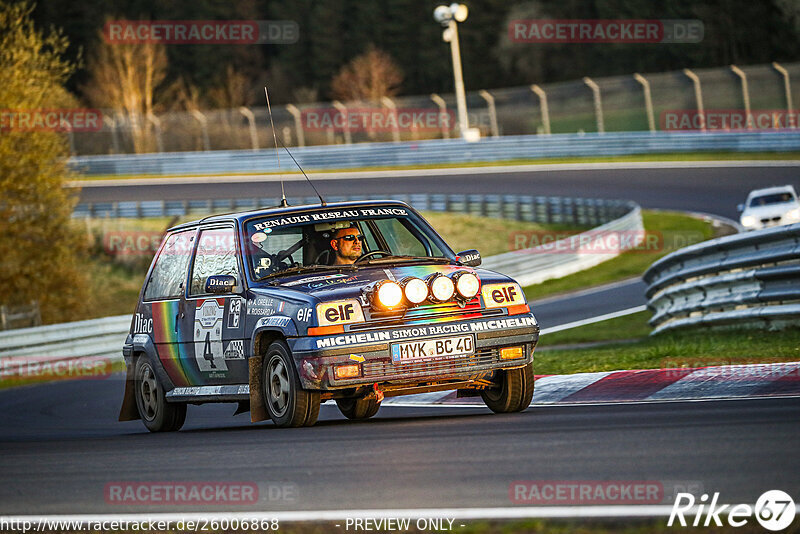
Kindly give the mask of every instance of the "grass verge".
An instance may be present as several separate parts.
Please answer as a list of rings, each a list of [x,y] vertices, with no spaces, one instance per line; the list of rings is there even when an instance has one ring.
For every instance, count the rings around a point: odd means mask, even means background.
[[[544,335],[540,338],[539,347],[550,347],[562,345],[585,343],[636,339],[647,337],[652,330],[648,323],[651,316],[649,310],[587,325]]]
[[[800,159],[800,152],[761,152],[751,153],[729,152],[706,152],[689,154],[681,153],[647,154],[611,156],[544,158],[530,159],[519,159],[499,161],[489,161],[462,163],[443,163],[420,165],[394,166],[379,166],[335,169],[306,169],[311,173],[345,173],[379,171],[429,169],[438,169],[528,165],[577,164],[584,163],[627,162],[722,161],[780,160],[780,161]],[[203,173],[159,175],[102,175],[84,176],[80,179],[88,181],[124,179],[150,179],[207,176],[259,176],[283,174],[292,174],[292,172],[229,172],[225,173]]]
[[[523,289],[529,301],[557,294],[604,284],[642,275],[653,262],[671,252],[685,246],[717,237],[715,229],[711,223],[682,213],[643,210],[642,215],[647,237],[655,236],[654,246],[647,246],[642,250],[633,250],[624,253],[595,267],[561,278],[547,281]]]
[[[646,338],[634,343],[614,344],[584,349],[544,351],[537,354],[535,364],[536,374],[566,374],[634,369],[649,369],[714,366],[719,365],[800,361],[800,331],[790,330],[771,332],[738,329],[721,331],[694,331],[666,333]],[[601,328],[603,323],[598,323],[592,327]],[[574,340],[578,336],[577,332],[572,334]]]

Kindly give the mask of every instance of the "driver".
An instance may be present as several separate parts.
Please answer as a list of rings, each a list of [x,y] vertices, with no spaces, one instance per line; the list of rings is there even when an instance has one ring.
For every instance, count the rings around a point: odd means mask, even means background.
[[[334,265],[347,265],[352,264],[361,256],[364,237],[356,226],[337,230],[330,242],[331,247],[335,254],[335,258]]]

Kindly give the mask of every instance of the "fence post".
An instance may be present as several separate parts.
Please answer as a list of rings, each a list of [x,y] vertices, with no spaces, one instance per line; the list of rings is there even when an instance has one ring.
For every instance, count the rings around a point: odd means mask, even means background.
[[[794,113],[791,93],[790,88],[790,80],[788,72],[786,69],[776,62],[772,62],[772,67],[782,75],[784,82],[784,88],[787,105],[787,111],[789,119],[788,122],[791,128],[796,128],[797,126],[793,114]]]
[[[299,147],[305,147],[305,141],[304,132],[302,124],[301,112],[297,107],[292,104],[288,104],[286,108],[293,116],[294,118],[296,133]]]
[[[243,106],[239,107],[239,111],[248,121],[252,147],[253,150],[257,150],[259,149],[257,133],[255,122],[255,117],[253,112],[248,108]]]
[[[599,86],[589,77],[584,77],[583,80],[586,85],[592,90],[598,133],[602,134],[605,132],[604,127],[604,122],[600,90]]]
[[[0,330],[6,330],[7,328],[7,309],[6,305],[0,305]]]
[[[645,104],[648,121],[649,130],[655,133],[654,115],[649,81],[645,77],[638,73],[634,73],[634,79],[642,85],[644,94]]]
[[[490,119],[490,125],[493,138],[499,137],[499,133],[495,103],[495,99],[488,91],[484,90],[480,90],[479,95],[487,102]]]
[[[699,78],[694,72],[688,69],[683,69],[683,73],[692,81],[694,87],[695,97],[697,105],[698,113],[700,117],[700,126],[701,131],[705,131],[706,129],[705,119],[701,85]]]
[[[745,110],[747,128],[752,129],[753,127],[751,113],[750,101],[747,78],[745,73],[735,65],[731,65],[730,67],[733,72],[740,78],[741,82],[742,93]]]
[[[337,100],[332,101],[332,106],[340,112],[343,118],[343,129],[345,144],[352,144],[352,138],[349,126],[349,122],[347,112],[347,107],[341,102]]]
[[[204,151],[210,151],[210,143],[208,134],[207,123],[207,118],[200,111],[195,109],[190,112],[196,120],[200,123],[203,137]]]
[[[537,84],[534,84],[529,87],[539,97],[544,131],[544,135],[550,135],[551,131],[548,102],[545,91]]]
[[[445,100],[439,95],[434,93],[429,96],[437,105],[439,108],[439,118],[442,135],[444,139],[450,139],[450,132],[449,115],[447,115],[446,104]]]
[[[394,126],[393,129],[393,139],[396,143],[400,141],[400,137],[397,113],[397,109],[395,104],[391,98],[385,96],[380,99],[384,106],[391,110],[395,113],[395,121],[393,121]]]

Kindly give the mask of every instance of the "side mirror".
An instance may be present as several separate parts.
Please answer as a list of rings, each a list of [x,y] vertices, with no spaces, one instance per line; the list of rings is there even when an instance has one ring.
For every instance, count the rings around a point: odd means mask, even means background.
[[[474,249],[462,251],[456,254],[456,261],[460,262],[462,265],[476,267],[481,265],[482,261],[480,253]]]
[[[205,293],[216,294],[225,294],[233,292],[234,288],[236,285],[236,277],[229,275],[213,275],[206,278],[205,289]]]
[[[737,207],[737,211],[741,213],[742,212],[743,212],[745,207],[744,204],[738,204]]]

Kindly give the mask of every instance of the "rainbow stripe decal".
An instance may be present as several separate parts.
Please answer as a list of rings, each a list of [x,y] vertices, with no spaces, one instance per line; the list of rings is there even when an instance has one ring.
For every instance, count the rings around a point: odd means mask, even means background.
[[[175,328],[178,311],[178,300],[152,303],[153,330],[154,340],[159,358],[168,375],[176,387],[202,384],[203,380],[193,361],[193,354],[194,346],[193,342],[179,343],[180,339],[184,337],[179,325],[177,333]]]

